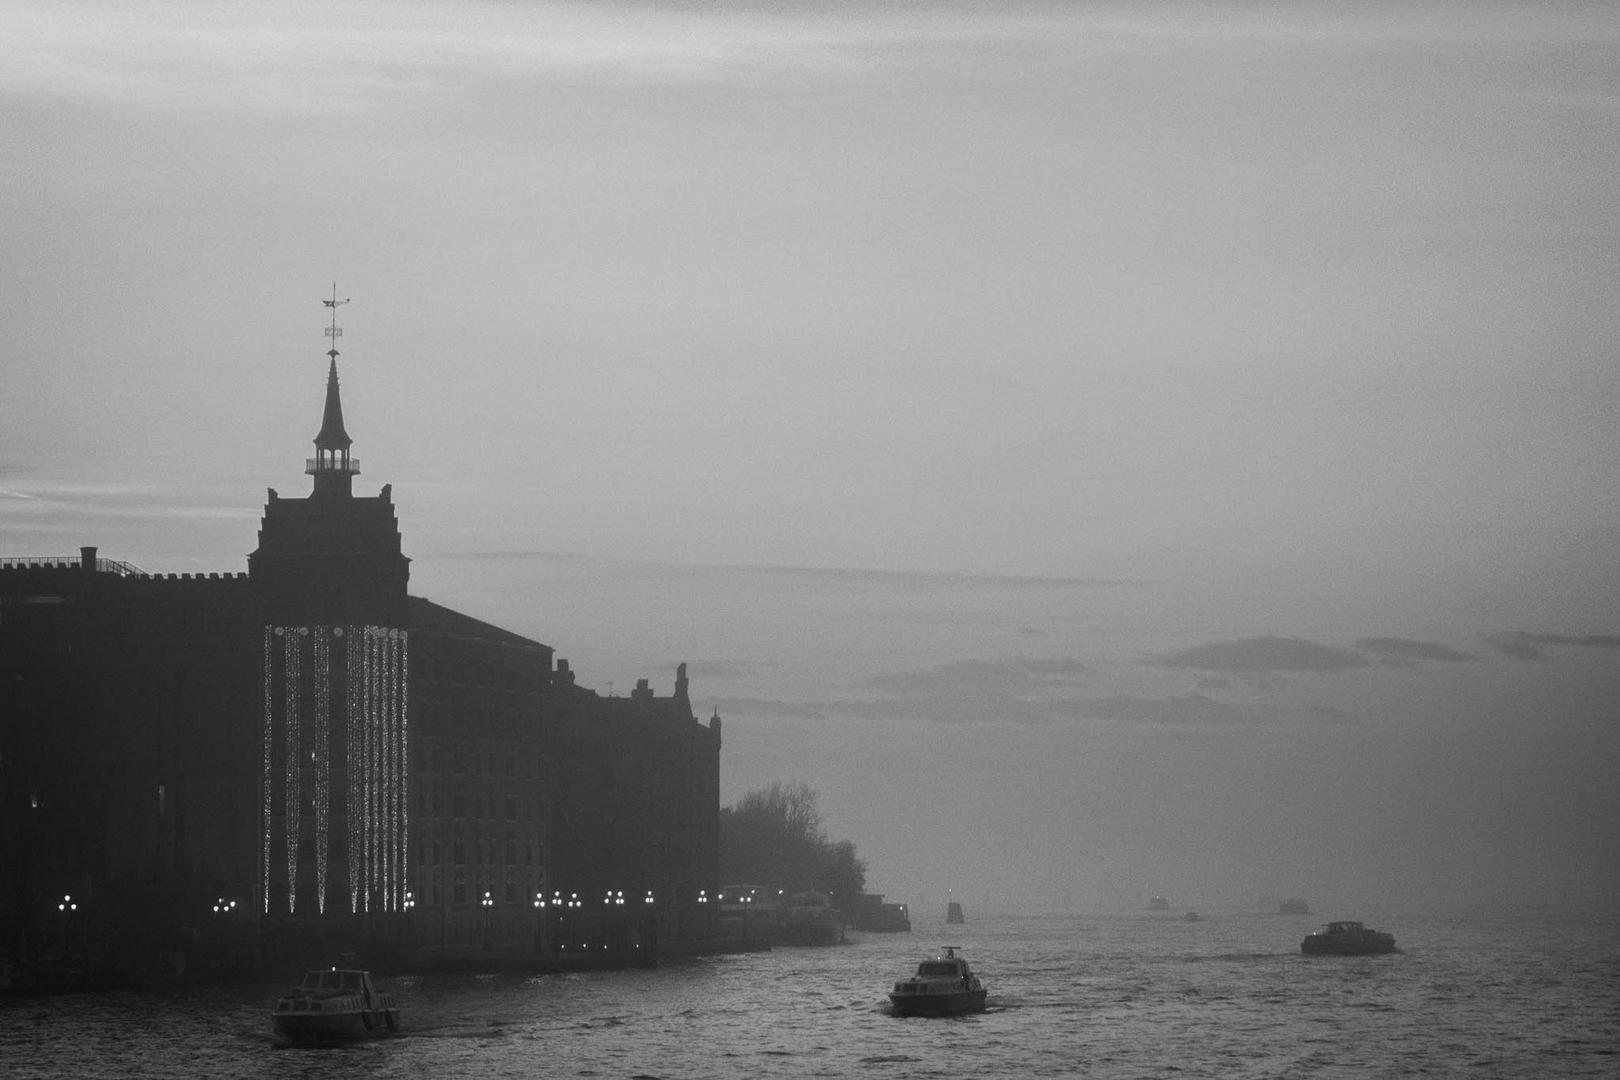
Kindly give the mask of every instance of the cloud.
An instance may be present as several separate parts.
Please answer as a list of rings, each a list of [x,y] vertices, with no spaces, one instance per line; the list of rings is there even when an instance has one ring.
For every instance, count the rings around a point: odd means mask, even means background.
[[[774,717],[788,719],[819,720],[827,719],[831,711],[826,704],[811,702],[794,702],[772,699],[741,697],[716,697],[711,699],[706,699],[721,716],[723,720],[750,717]]]
[[[1300,639],[1269,636],[1212,643],[1144,657],[1143,662],[1156,667],[1202,671],[1218,671],[1241,674],[1269,674],[1287,672],[1331,672],[1368,667],[1372,662],[1357,652]]]
[[[1474,661],[1475,657],[1440,644],[1395,637],[1368,637],[1358,639],[1355,643],[1357,648],[1376,657],[1386,664],[1401,666],[1424,660],[1453,663]]]
[[[1154,724],[1181,725],[1227,724],[1251,722],[1254,718],[1240,709],[1196,693],[1170,698],[1153,698],[1131,695],[1096,698],[1073,699],[1064,705],[1078,718]]]
[[[1062,657],[1042,658],[1014,658],[996,661],[972,660],[943,664],[929,669],[889,673],[872,677],[859,684],[863,688],[887,694],[935,696],[964,693],[982,693],[989,689],[1015,694],[1047,689],[1056,684],[1075,683],[1090,670],[1078,659]]]
[[[745,678],[756,673],[753,666],[714,661],[695,661],[688,663],[688,676],[695,680],[718,679],[716,680]]]
[[[1611,649],[1620,648],[1620,635],[1586,635],[1582,636],[1536,633],[1524,631],[1509,631],[1484,636],[1483,640],[1495,651],[1502,655],[1529,662],[1547,662],[1550,658],[1542,646],[1564,646]]]

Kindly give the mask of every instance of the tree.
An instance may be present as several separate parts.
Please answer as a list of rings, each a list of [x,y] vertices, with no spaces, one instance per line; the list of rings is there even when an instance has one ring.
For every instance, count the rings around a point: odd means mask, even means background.
[[[865,863],[856,856],[853,842],[828,843],[817,803],[817,793],[803,782],[777,782],[744,794],[734,806],[720,811],[720,856],[722,875],[727,884],[754,884],[790,892],[810,890],[833,894],[835,904],[847,909],[864,890]]]

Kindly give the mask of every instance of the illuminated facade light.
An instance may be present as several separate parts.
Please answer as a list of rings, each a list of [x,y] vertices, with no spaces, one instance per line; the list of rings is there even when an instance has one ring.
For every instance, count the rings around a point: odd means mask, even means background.
[[[262,747],[262,860],[266,914],[274,911],[274,879],[285,866],[286,914],[298,911],[298,871],[305,842],[313,845],[315,909],[324,914],[339,862],[347,862],[348,909],[352,913],[404,910],[408,842],[408,630],[378,626],[266,626],[264,632],[264,706]],[[341,860],[335,860],[330,837],[337,812],[343,814],[347,836]],[[334,767],[342,769],[347,784],[343,807],[331,806]],[[347,692],[333,693],[340,676]],[[311,818],[306,842],[304,821]]]
[[[58,906],[60,912],[73,912],[77,910],[77,905],[70,894],[64,894],[62,902]]]

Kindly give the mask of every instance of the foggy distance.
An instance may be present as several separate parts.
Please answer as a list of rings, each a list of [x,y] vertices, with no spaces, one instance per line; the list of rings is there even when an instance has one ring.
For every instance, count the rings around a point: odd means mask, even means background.
[[[694,710],[725,717],[720,801],[780,779],[816,788],[830,835],[857,843],[872,890],[933,909],[952,887],[974,906],[1024,910],[1139,908],[1151,894],[1207,906],[1306,895],[1315,903],[1574,900],[1612,905],[1620,891],[1620,518],[1615,250],[1620,250],[1620,25],[1609,6],[1003,5],[322,4],[275,15],[183,2],[135,9],[23,1],[1,9],[6,393],[0,397],[0,555],[99,549],[156,572],[240,570],[267,486],[293,484],[326,375],[322,296],[344,295],[343,401],[370,492],[392,483],[413,592],[554,647],[591,686],[621,692],[689,663]]]

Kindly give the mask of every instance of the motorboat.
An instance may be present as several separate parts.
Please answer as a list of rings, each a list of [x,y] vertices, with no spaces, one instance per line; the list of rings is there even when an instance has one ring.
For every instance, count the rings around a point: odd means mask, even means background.
[[[977,976],[973,975],[966,960],[956,954],[957,946],[944,946],[940,955],[932,959],[922,961],[913,977],[895,983],[890,997],[895,1015],[949,1015],[984,1011],[988,991]]]
[[[1306,900],[1299,898],[1283,899],[1279,904],[1279,913],[1287,915],[1298,914],[1310,914],[1310,910]]]
[[[300,983],[278,999],[273,1015],[273,1022],[278,1034],[294,1042],[325,1042],[364,1038],[394,1032],[398,1027],[398,1010],[392,993],[377,991],[367,970],[334,967],[307,972]]]
[[[1184,921],[1191,923],[1202,921],[1203,917],[1200,913],[1195,910],[1188,910],[1183,916]]]
[[[1169,900],[1165,897],[1156,895],[1150,899],[1148,906],[1148,910],[1153,911],[1168,911],[1170,908]]]
[[[1358,921],[1335,921],[1327,924],[1323,930],[1310,933],[1302,940],[1301,951],[1306,954],[1319,955],[1369,955],[1397,952],[1393,934],[1368,928]]]

